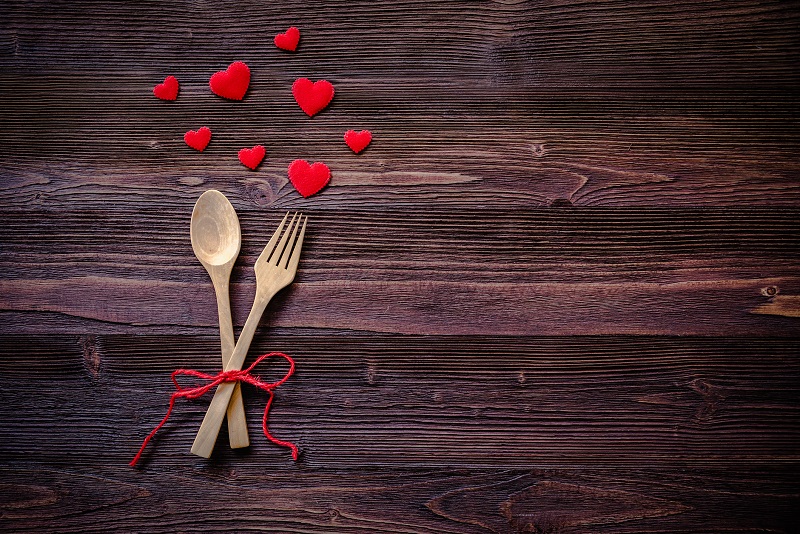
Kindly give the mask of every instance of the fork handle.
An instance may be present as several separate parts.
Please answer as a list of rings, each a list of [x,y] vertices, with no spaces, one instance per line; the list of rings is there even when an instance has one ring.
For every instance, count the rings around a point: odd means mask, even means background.
[[[229,404],[231,397],[238,382],[226,382],[219,385],[212,400],[191,448],[192,453],[205,458],[209,458],[212,452]],[[259,295],[258,291],[250,312],[231,357],[224,370],[240,370],[243,364],[261,317],[272,295]]]

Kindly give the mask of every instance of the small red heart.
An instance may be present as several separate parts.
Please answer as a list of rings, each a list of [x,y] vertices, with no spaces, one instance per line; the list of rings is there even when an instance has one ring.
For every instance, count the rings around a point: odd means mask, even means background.
[[[329,182],[331,175],[328,166],[320,162],[315,162],[312,166],[306,160],[296,159],[288,166],[288,175],[290,180],[299,193],[304,197],[308,197],[318,192]]]
[[[344,135],[344,139],[346,143],[351,149],[355,153],[357,154],[364,150],[370,143],[372,139],[372,135],[370,131],[366,130],[362,130],[360,133],[353,130],[348,130]]]
[[[241,163],[247,167],[253,170],[259,165],[265,156],[266,152],[264,147],[260,145],[255,145],[252,149],[244,148],[238,152],[238,157]]]
[[[300,78],[293,83],[292,90],[295,99],[303,111],[311,117],[323,110],[331,101],[334,95],[334,88],[332,84],[325,80],[320,80],[316,82],[312,82],[306,78]]]
[[[211,76],[209,83],[212,92],[224,98],[232,100],[242,100],[249,86],[250,80],[250,68],[240,60],[230,64],[228,68],[224,71],[219,71]]]
[[[153,94],[158,98],[164,100],[176,100],[179,89],[179,85],[178,80],[172,75],[166,77],[163,83],[156,85],[153,89]]]
[[[289,51],[295,51],[298,45],[300,37],[300,32],[298,28],[294,27],[290,27],[286,32],[276,35],[274,39],[274,43],[278,48]]]
[[[207,146],[211,138],[211,130],[207,127],[202,127],[196,131],[187,131],[184,136],[184,141],[189,147],[202,152]]]

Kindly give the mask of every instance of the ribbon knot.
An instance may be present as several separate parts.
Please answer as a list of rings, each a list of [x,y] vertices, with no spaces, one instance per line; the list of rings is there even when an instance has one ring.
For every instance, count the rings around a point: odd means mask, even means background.
[[[129,465],[135,466],[149,442],[168,420],[174,407],[176,399],[181,398],[195,399],[202,396],[221,383],[230,382],[245,382],[269,393],[262,421],[262,429],[268,440],[278,445],[292,449],[292,459],[297,460],[298,456],[298,449],[293,443],[278,439],[271,435],[267,427],[268,414],[274,398],[273,390],[288,380],[295,371],[295,361],[289,356],[280,352],[272,352],[260,356],[247,368],[243,370],[235,370],[221,371],[216,375],[211,375],[190,369],[178,369],[172,372],[171,377],[177,391],[171,395],[168,410],[165,416],[162,420],[144,440],[139,450]],[[275,382],[264,382],[258,377],[251,374],[252,370],[263,361],[272,357],[282,357],[291,365],[284,377]],[[190,388],[184,388],[179,385],[176,376],[191,376],[210,381],[207,384]]]
[[[240,380],[242,376],[247,373],[240,370],[231,370],[229,371],[225,371],[219,374],[220,377],[222,377],[224,382],[234,382]]]

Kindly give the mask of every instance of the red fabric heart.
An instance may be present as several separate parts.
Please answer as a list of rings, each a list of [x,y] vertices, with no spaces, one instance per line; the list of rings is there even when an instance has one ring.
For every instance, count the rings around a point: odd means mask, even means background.
[[[184,136],[184,141],[189,147],[202,152],[207,146],[211,138],[211,130],[207,127],[202,127],[196,131],[187,131]]]
[[[298,28],[294,27],[290,27],[286,32],[276,35],[274,39],[274,43],[278,48],[289,51],[295,51],[298,45],[300,37],[300,32]]]
[[[328,166],[320,162],[315,162],[312,166],[306,160],[296,159],[288,166],[288,175],[290,180],[299,193],[304,197],[308,197],[318,192],[329,182],[331,175]]]
[[[153,89],[153,94],[158,98],[164,100],[176,100],[179,89],[179,85],[178,80],[172,75],[166,77],[163,83],[156,85]]]
[[[244,148],[238,152],[238,157],[241,163],[247,167],[253,170],[259,165],[265,156],[266,152],[264,147],[260,145],[255,145],[252,149]]]
[[[315,83],[306,78],[300,78],[293,83],[292,90],[295,99],[303,111],[311,117],[323,110],[331,101],[334,95],[334,88],[332,84],[325,80],[320,80]]]
[[[232,100],[242,100],[249,86],[250,80],[250,68],[240,60],[230,64],[227,70],[217,72],[211,76],[209,83],[212,92],[224,98]]]
[[[353,130],[348,130],[344,135],[344,140],[353,152],[357,154],[364,150],[370,143],[372,139],[372,135],[370,131],[366,130],[362,130],[360,133]]]

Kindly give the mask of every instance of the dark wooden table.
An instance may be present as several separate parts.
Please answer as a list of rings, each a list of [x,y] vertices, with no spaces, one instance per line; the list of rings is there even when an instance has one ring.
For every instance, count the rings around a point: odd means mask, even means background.
[[[800,153],[798,149],[799,5],[784,1],[354,2],[4,2],[0,8],[0,403],[0,529],[17,532],[206,532],[210,531],[467,533],[491,532],[800,532]],[[259,433],[265,395],[245,387],[252,447],[231,451],[224,428],[210,461],[188,454],[209,399],[182,402],[137,469],[126,465],[167,407],[171,370],[181,367],[214,372],[220,364],[214,293],[189,244],[189,217],[196,198],[210,187],[226,193],[239,213],[244,241],[231,286],[235,325],[242,327],[254,292],[253,264],[284,211],[301,209],[311,218],[297,282],[272,301],[249,355],[278,349],[295,356],[298,373],[277,391],[270,429],[303,448],[298,463]],[[294,103],[289,88],[295,78],[329,79],[337,89],[331,108],[309,120]],[[237,59],[250,64],[253,82],[243,103],[224,101],[208,91],[208,77]],[[326,162],[333,180],[319,195],[303,200],[286,179],[286,165],[295,158]],[[348,128],[373,130],[374,144],[358,157],[340,139]],[[206,124],[215,136],[202,155],[184,146],[183,132]],[[271,37],[294,23],[303,33],[295,55],[274,48]],[[255,173],[238,164],[237,149],[265,144],[268,158]],[[169,73],[182,82],[177,102],[158,101],[150,91]],[[278,378],[284,369],[278,364],[262,370],[265,378]]]

